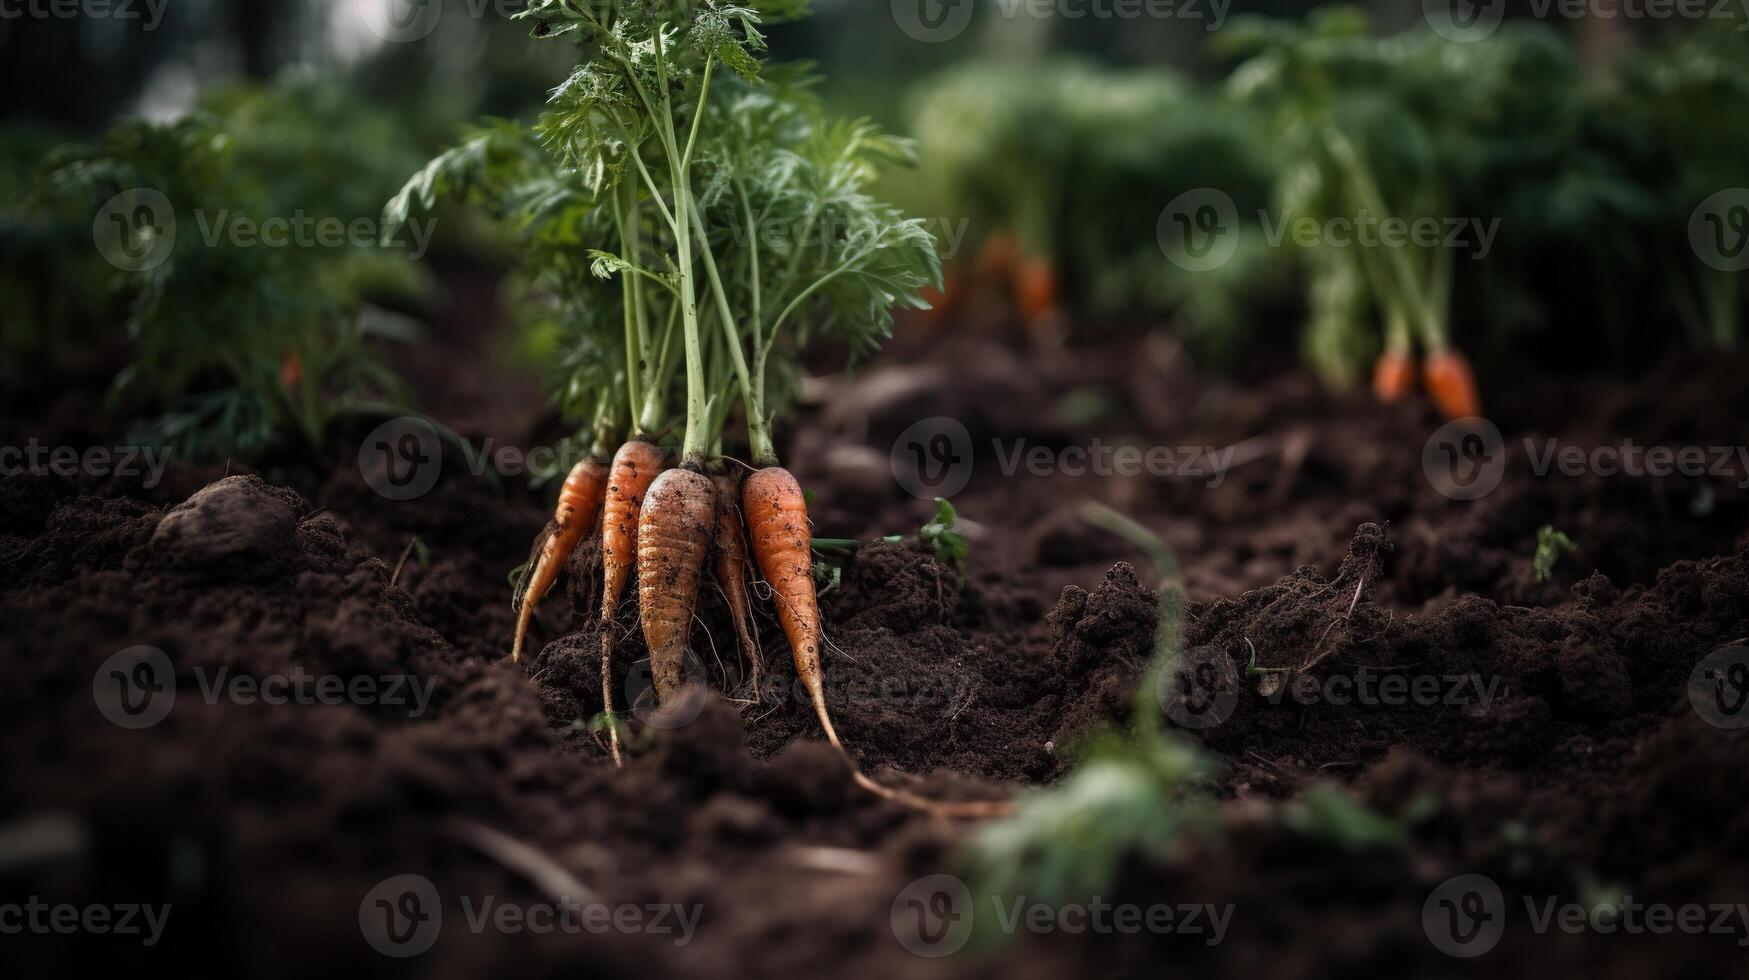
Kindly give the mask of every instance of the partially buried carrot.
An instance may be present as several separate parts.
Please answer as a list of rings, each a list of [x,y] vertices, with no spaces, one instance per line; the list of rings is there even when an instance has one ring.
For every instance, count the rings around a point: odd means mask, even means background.
[[[1407,397],[1414,387],[1416,366],[1413,355],[1406,351],[1387,351],[1380,355],[1375,365],[1373,380],[1373,390],[1376,399],[1383,403],[1396,403]]]
[[[1013,293],[1016,307],[1023,319],[1030,323],[1056,312],[1058,305],[1058,278],[1055,265],[1049,258],[1027,257],[1019,262],[1016,269]]]
[[[752,628],[751,605],[746,582],[747,564],[747,547],[741,512],[741,486],[737,478],[720,473],[713,478],[717,496],[717,520],[714,571],[728,608],[742,654],[747,663],[755,702],[762,701],[761,672],[761,652]]]
[[[630,577],[636,555],[639,514],[646,492],[661,470],[667,454],[649,441],[635,439],[623,445],[616,455],[609,473],[603,515],[603,598],[601,614],[602,644],[602,691],[604,710],[611,719],[613,708],[611,686],[615,619],[620,598]],[[609,724],[611,753],[617,765],[621,760],[617,728]]]
[[[571,471],[561,489],[554,517],[536,540],[531,571],[519,598],[519,614],[513,643],[512,660],[519,663],[534,609],[555,582],[560,571],[584,536],[594,525],[600,514],[605,496],[608,471],[606,464],[592,457],[579,462]]]
[[[658,700],[666,703],[678,692],[683,661],[698,596],[701,574],[717,528],[716,487],[707,476],[685,468],[663,472],[647,490],[640,512],[637,539],[640,619],[651,662],[652,678]]]
[[[1461,353],[1448,348],[1430,353],[1424,369],[1427,388],[1435,405],[1449,421],[1479,416],[1482,410],[1474,374],[1469,362]]]
[[[770,467],[748,477],[743,488],[743,502],[753,556],[772,590],[780,622],[790,643],[796,671],[807,692],[828,741],[850,761],[856,784],[876,795],[938,816],[973,817],[1003,815],[1013,810],[1007,802],[941,803],[877,783],[857,767],[840,741],[832,723],[826,705],[820,653],[823,634],[812,572],[811,531],[803,493],[793,475],[782,467]]]

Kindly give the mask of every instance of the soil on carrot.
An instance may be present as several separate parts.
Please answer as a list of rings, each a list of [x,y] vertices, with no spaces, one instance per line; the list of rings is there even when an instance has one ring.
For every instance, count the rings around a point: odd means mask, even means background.
[[[1121,334],[1083,349],[1036,354],[974,337],[936,344],[922,362],[899,353],[809,389],[809,410],[785,439],[824,538],[914,537],[934,505],[898,489],[888,450],[917,421],[950,416],[965,426],[973,457],[958,504],[973,550],[964,578],[906,542],[866,545],[825,578],[827,696],[846,746],[876,778],[947,799],[995,799],[1064,778],[1079,740],[1100,725],[1126,725],[1155,642],[1161,574],[1133,544],[1086,523],[1079,506],[1099,499],[1156,531],[1177,555],[1191,680],[1154,698],[1222,767],[1204,790],[1219,803],[1220,830],[1168,859],[1129,859],[1103,902],[1232,907],[1221,936],[1032,933],[942,960],[919,959],[894,936],[894,898],[914,878],[960,871],[954,855],[973,828],[933,821],[864,794],[820,737],[772,617],[759,618],[764,680],[751,686],[719,596],[701,602],[686,696],[655,709],[630,595],[621,609],[613,699],[632,714],[632,762],[614,771],[599,732],[599,551],[585,545],[538,613],[526,666],[508,664],[510,569],[524,561],[547,504],[515,478],[497,487],[452,458],[433,492],[409,504],[380,498],[361,476],[355,450],[372,421],[336,434],[332,465],[171,465],[163,481],[25,474],[0,478],[0,722],[5,891],[60,902],[170,905],[154,956],[262,976],[327,971],[412,975],[852,975],[1139,973],[1167,962],[1210,976],[1314,976],[1360,968],[1458,976],[1466,965],[1434,948],[1422,919],[1429,893],[1454,874],[1488,874],[1506,894],[1508,925],[1486,967],[1512,976],[1579,968],[1594,976],[1720,975],[1741,965],[1746,931],[1702,936],[1538,932],[1526,910],[1551,901],[1736,905],[1749,875],[1749,790],[1740,776],[1746,736],[1703,719],[1688,690],[1701,659],[1749,636],[1749,475],[1570,477],[1537,469],[1548,438],[1563,446],[1743,445],[1749,395],[1744,362],[1675,360],[1639,382],[1503,379],[1493,417],[1507,437],[1501,486],[1473,503],[1441,497],[1422,471],[1430,412],[1331,398],[1294,372],[1246,386],[1210,380],[1170,338]],[[1223,479],[1182,467],[1176,476],[1003,472],[1031,448],[1090,448],[1100,444],[1173,447],[1180,461],[1232,449]],[[443,925],[424,956],[394,960],[373,949],[367,895],[401,874],[424,875],[439,893]],[[175,699],[164,719],[138,731],[115,723],[111,656],[142,645],[164,652]],[[610,905],[640,909],[640,931],[509,927],[496,911],[551,903],[556,868]],[[140,956],[140,937],[44,933],[0,941],[8,965],[113,968]],[[119,438],[76,388],[36,416],[15,405],[6,434],[83,444]],[[1409,813],[1393,846],[1362,846],[1303,813],[1326,781],[1388,818]],[[462,434],[522,446],[556,434],[553,423],[510,405],[470,404]],[[1540,584],[1530,570],[1538,527],[1558,526],[1579,544]],[[421,384],[440,419],[446,381],[430,357]],[[545,855],[533,864],[496,833]]]

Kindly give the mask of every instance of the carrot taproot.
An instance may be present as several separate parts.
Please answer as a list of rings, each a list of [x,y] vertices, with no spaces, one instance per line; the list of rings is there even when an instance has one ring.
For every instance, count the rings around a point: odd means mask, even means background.
[[[649,487],[640,510],[637,540],[640,620],[651,660],[652,679],[658,700],[665,703],[678,693],[684,656],[698,596],[700,578],[718,525],[715,484],[701,473],[683,468],[665,471]]]
[[[1469,362],[1460,352],[1448,348],[1430,353],[1424,367],[1424,376],[1428,391],[1435,405],[1449,421],[1480,416],[1482,409],[1474,374]]]
[[[1011,232],[999,229],[991,233],[984,241],[975,262],[975,271],[978,279],[985,284],[1002,285],[1011,281],[1016,269],[1019,256],[1018,240]]]
[[[1416,365],[1412,352],[1387,350],[1376,360],[1373,377],[1373,392],[1378,401],[1388,404],[1399,402],[1408,396],[1413,389],[1415,381]]]
[[[742,654],[747,662],[755,703],[762,702],[761,672],[762,664],[761,652],[753,631],[751,605],[746,582],[747,562],[747,546],[740,508],[741,492],[740,482],[733,476],[718,473],[713,479],[717,496],[717,516],[714,569],[718,585],[723,593]]]
[[[553,518],[535,541],[532,569],[519,597],[518,619],[513,643],[512,660],[519,663],[534,609],[556,581],[559,573],[584,536],[594,525],[600,515],[606,492],[608,466],[592,456],[577,463],[570,472],[561,489]]]
[[[1057,311],[1059,286],[1057,271],[1054,263],[1048,258],[1026,257],[1017,262],[1013,287],[1013,296],[1016,309],[1027,323],[1034,323]]]
[[[604,503],[602,533],[603,555],[603,598],[601,612],[602,648],[602,691],[604,711],[611,718],[613,711],[612,686],[612,657],[616,617],[620,598],[631,576],[636,556],[639,513],[648,488],[661,472],[666,456],[665,452],[647,440],[633,439],[620,448],[610,468]],[[621,762],[617,728],[609,723],[610,749],[616,765]]]
[[[780,622],[791,645],[794,664],[827,739],[849,762],[855,783],[872,794],[933,815],[974,818],[1011,814],[1014,805],[1005,801],[950,803],[927,800],[912,793],[880,784],[861,771],[839,739],[827,710],[820,654],[823,635],[812,571],[811,532],[804,494],[791,472],[779,466],[758,471],[744,481],[742,497],[752,553],[774,596]]]

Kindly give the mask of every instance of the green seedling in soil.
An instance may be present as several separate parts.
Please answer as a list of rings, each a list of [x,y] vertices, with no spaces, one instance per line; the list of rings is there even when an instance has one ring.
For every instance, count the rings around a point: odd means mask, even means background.
[[[1576,552],[1577,546],[1569,536],[1551,526],[1546,525],[1538,530],[1536,549],[1533,560],[1533,566],[1536,582],[1541,583],[1548,581],[1552,576],[1555,565],[1563,555]]]
[[[115,380],[112,402],[144,399],[162,413],[138,437],[192,458],[256,457],[289,441],[319,451],[335,418],[399,399],[401,385],[377,358],[378,345],[414,336],[401,321],[371,305],[377,297],[403,305],[418,300],[424,280],[403,254],[348,239],[337,247],[265,247],[236,230],[259,227],[265,239],[272,219],[328,220],[346,228],[368,213],[362,200],[382,193],[381,170],[359,161],[380,161],[392,168],[407,154],[406,136],[335,84],[291,77],[271,88],[236,88],[207,96],[193,113],[172,123],[123,120],[92,145],[63,147],[49,157],[31,200],[40,214],[81,216],[87,230],[99,208],[125,190],[144,188],[161,193],[174,212],[176,237],[159,246],[171,216],[145,207],[117,223],[118,243],[135,257],[164,247],[163,261],[137,272],[109,271],[115,291],[128,302],[127,328],[133,362]]]
[[[1288,828],[1325,846],[1351,854],[1358,854],[1399,849],[1409,842],[1414,827],[1431,817],[1438,809],[1437,799],[1430,795],[1418,796],[1402,813],[1392,818],[1375,812],[1361,803],[1345,788],[1328,782],[1320,782],[1313,785],[1296,801],[1282,809],[1281,820]]]
[[[969,556],[969,545],[963,533],[958,530],[958,513],[947,499],[938,497],[934,499],[937,507],[937,515],[920,529],[920,541],[924,549],[939,561],[951,568],[960,576],[964,575],[965,563]]]
[[[1015,815],[984,827],[970,843],[964,859],[974,895],[980,907],[990,897],[1004,902],[1023,895],[1048,903],[1079,901],[1110,892],[1122,863],[1135,856],[1164,861],[1180,843],[1218,830],[1217,810],[1197,790],[1215,771],[1215,765],[1198,747],[1166,731],[1156,695],[1168,681],[1181,652],[1183,598],[1175,587],[1161,590],[1154,660],[1134,695],[1130,731],[1106,730],[1094,733],[1080,747],[1077,768],[1057,786],[1024,794]],[[1117,512],[1091,504],[1087,516],[1104,526],[1132,536],[1157,558],[1157,571],[1164,576],[1174,573],[1177,563],[1162,541]],[[986,943],[995,940],[988,929],[983,931]]]

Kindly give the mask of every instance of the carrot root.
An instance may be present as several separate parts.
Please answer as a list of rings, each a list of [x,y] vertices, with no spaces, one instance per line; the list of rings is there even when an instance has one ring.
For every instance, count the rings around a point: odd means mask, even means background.
[[[679,691],[683,661],[698,596],[700,579],[717,526],[716,486],[706,475],[686,469],[675,469],[662,473],[647,490],[640,513],[637,539],[640,619],[651,661],[652,679],[659,702],[669,702]]]
[[[1373,378],[1373,390],[1376,399],[1382,403],[1390,404],[1400,402],[1414,389],[1416,366],[1413,355],[1406,351],[1386,351],[1376,360]]]
[[[1428,356],[1424,371],[1428,391],[1438,409],[1450,421],[1482,415],[1482,409],[1474,373],[1468,360],[1459,352],[1449,349],[1433,352]]]
[[[632,440],[620,448],[609,471],[603,514],[603,599],[601,612],[602,644],[602,691],[604,711],[609,717],[610,750],[616,765],[622,764],[617,728],[611,724],[614,709],[611,684],[615,621],[620,598],[631,575],[636,555],[639,514],[646,492],[660,472],[666,457],[664,451],[646,440]]]
[[[760,648],[753,631],[751,605],[746,581],[747,565],[747,547],[740,508],[741,488],[738,480],[728,474],[714,477],[717,500],[717,515],[714,572],[728,608],[741,652],[747,663],[755,703],[762,703],[762,661]]]
[[[806,688],[827,739],[850,764],[855,783],[869,793],[931,815],[948,818],[980,818],[1004,815],[1014,810],[1011,802],[948,803],[928,800],[907,791],[883,785],[861,771],[840,740],[832,724],[826,705],[820,659],[822,631],[812,573],[811,533],[804,495],[792,474],[778,466],[756,472],[744,482],[742,497],[753,554],[774,595],[779,619],[790,642],[797,674]]]
[[[518,618],[513,643],[512,662],[520,662],[527,633],[535,607],[552,587],[560,571],[583,538],[594,525],[601,511],[606,491],[607,469],[598,459],[584,459],[573,468],[561,489],[554,517],[537,539],[531,572],[519,600]]]

